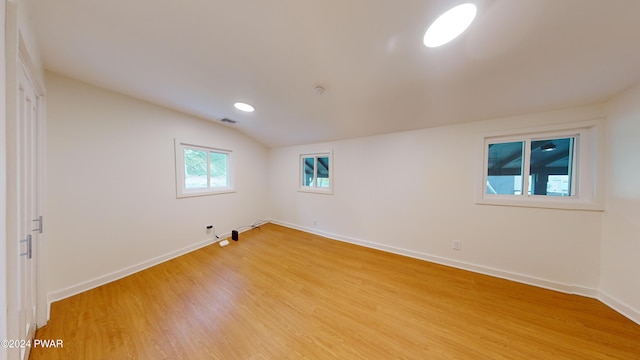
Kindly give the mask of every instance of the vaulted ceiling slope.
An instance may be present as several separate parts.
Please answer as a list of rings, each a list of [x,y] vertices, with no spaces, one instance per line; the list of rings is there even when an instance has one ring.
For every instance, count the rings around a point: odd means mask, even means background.
[[[327,141],[570,107],[604,101],[640,81],[640,0],[468,0],[479,6],[476,20],[462,36],[443,47],[428,49],[421,43],[425,30],[438,15],[462,1],[442,0],[232,0],[108,0],[27,0],[45,66],[48,70],[216,122],[225,117],[237,121],[236,128],[266,145],[279,146]],[[237,100],[254,104],[256,112],[242,113],[232,107]],[[319,95],[313,87],[322,86],[326,91]]]

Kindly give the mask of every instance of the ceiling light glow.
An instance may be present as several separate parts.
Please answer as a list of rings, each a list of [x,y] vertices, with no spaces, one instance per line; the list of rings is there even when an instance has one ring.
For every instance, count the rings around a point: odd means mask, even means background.
[[[542,152],[546,152],[555,151],[557,148],[555,144],[552,143],[548,143],[541,146],[541,150]]]
[[[236,102],[235,104],[234,102],[234,107],[239,110],[245,112],[252,112],[256,109],[251,105],[246,103],[240,102]]]
[[[443,45],[453,40],[465,31],[470,25],[476,16],[477,10],[476,5],[469,3],[464,3],[466,4],[459,5],[449,10],[437,18],[426,31],[423,39],[425,46],[432,48]]]

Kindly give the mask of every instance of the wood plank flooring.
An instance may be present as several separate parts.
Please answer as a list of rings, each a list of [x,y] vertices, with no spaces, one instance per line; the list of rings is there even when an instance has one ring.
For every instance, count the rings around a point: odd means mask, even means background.
[[[547,290],[331,240],[271,224],[240,234],[240,241],[223,248],[212,245],[133,275],[53,304],[50,323],[36,332],[37,339],[63,339],[64,348],[33,348],[30,359],[515,359],[640,359],[640,327],[596,300]]]

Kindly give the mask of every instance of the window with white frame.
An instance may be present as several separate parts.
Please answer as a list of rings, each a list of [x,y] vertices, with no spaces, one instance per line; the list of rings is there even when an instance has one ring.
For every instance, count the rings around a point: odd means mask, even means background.
[[[234,192],[233,180],[232,151],[175,140],[176,175],[177,197],[185,197]]]
[[[332,170],[332,152],[324,152],[322,153],[316,153],[300,155],[300,191],[324,193],[332,193],[333,189],[332,182],[333,177]]]
[[[598,142],[597,121],[527,131],[483,136],[482,180],[478,188],[476,203],[483,204],[593,210],[602,210],[601,194],[597,191],[601,176],[598,166]]]

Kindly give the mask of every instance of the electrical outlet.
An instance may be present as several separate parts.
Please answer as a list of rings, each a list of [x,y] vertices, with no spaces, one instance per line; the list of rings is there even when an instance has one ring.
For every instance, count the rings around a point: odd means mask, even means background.
[[[452,248],[455,250],[461,250],[461,241],[457,240],[454,240],[452,243]]]
[[[206,228],[206,233],[210,238],[214,237],[215,231],[215,226],[213,225],[207,225]]]
[[[314,218],[313,221],[313,225],[316,226],[317,226],[317,219]]]

